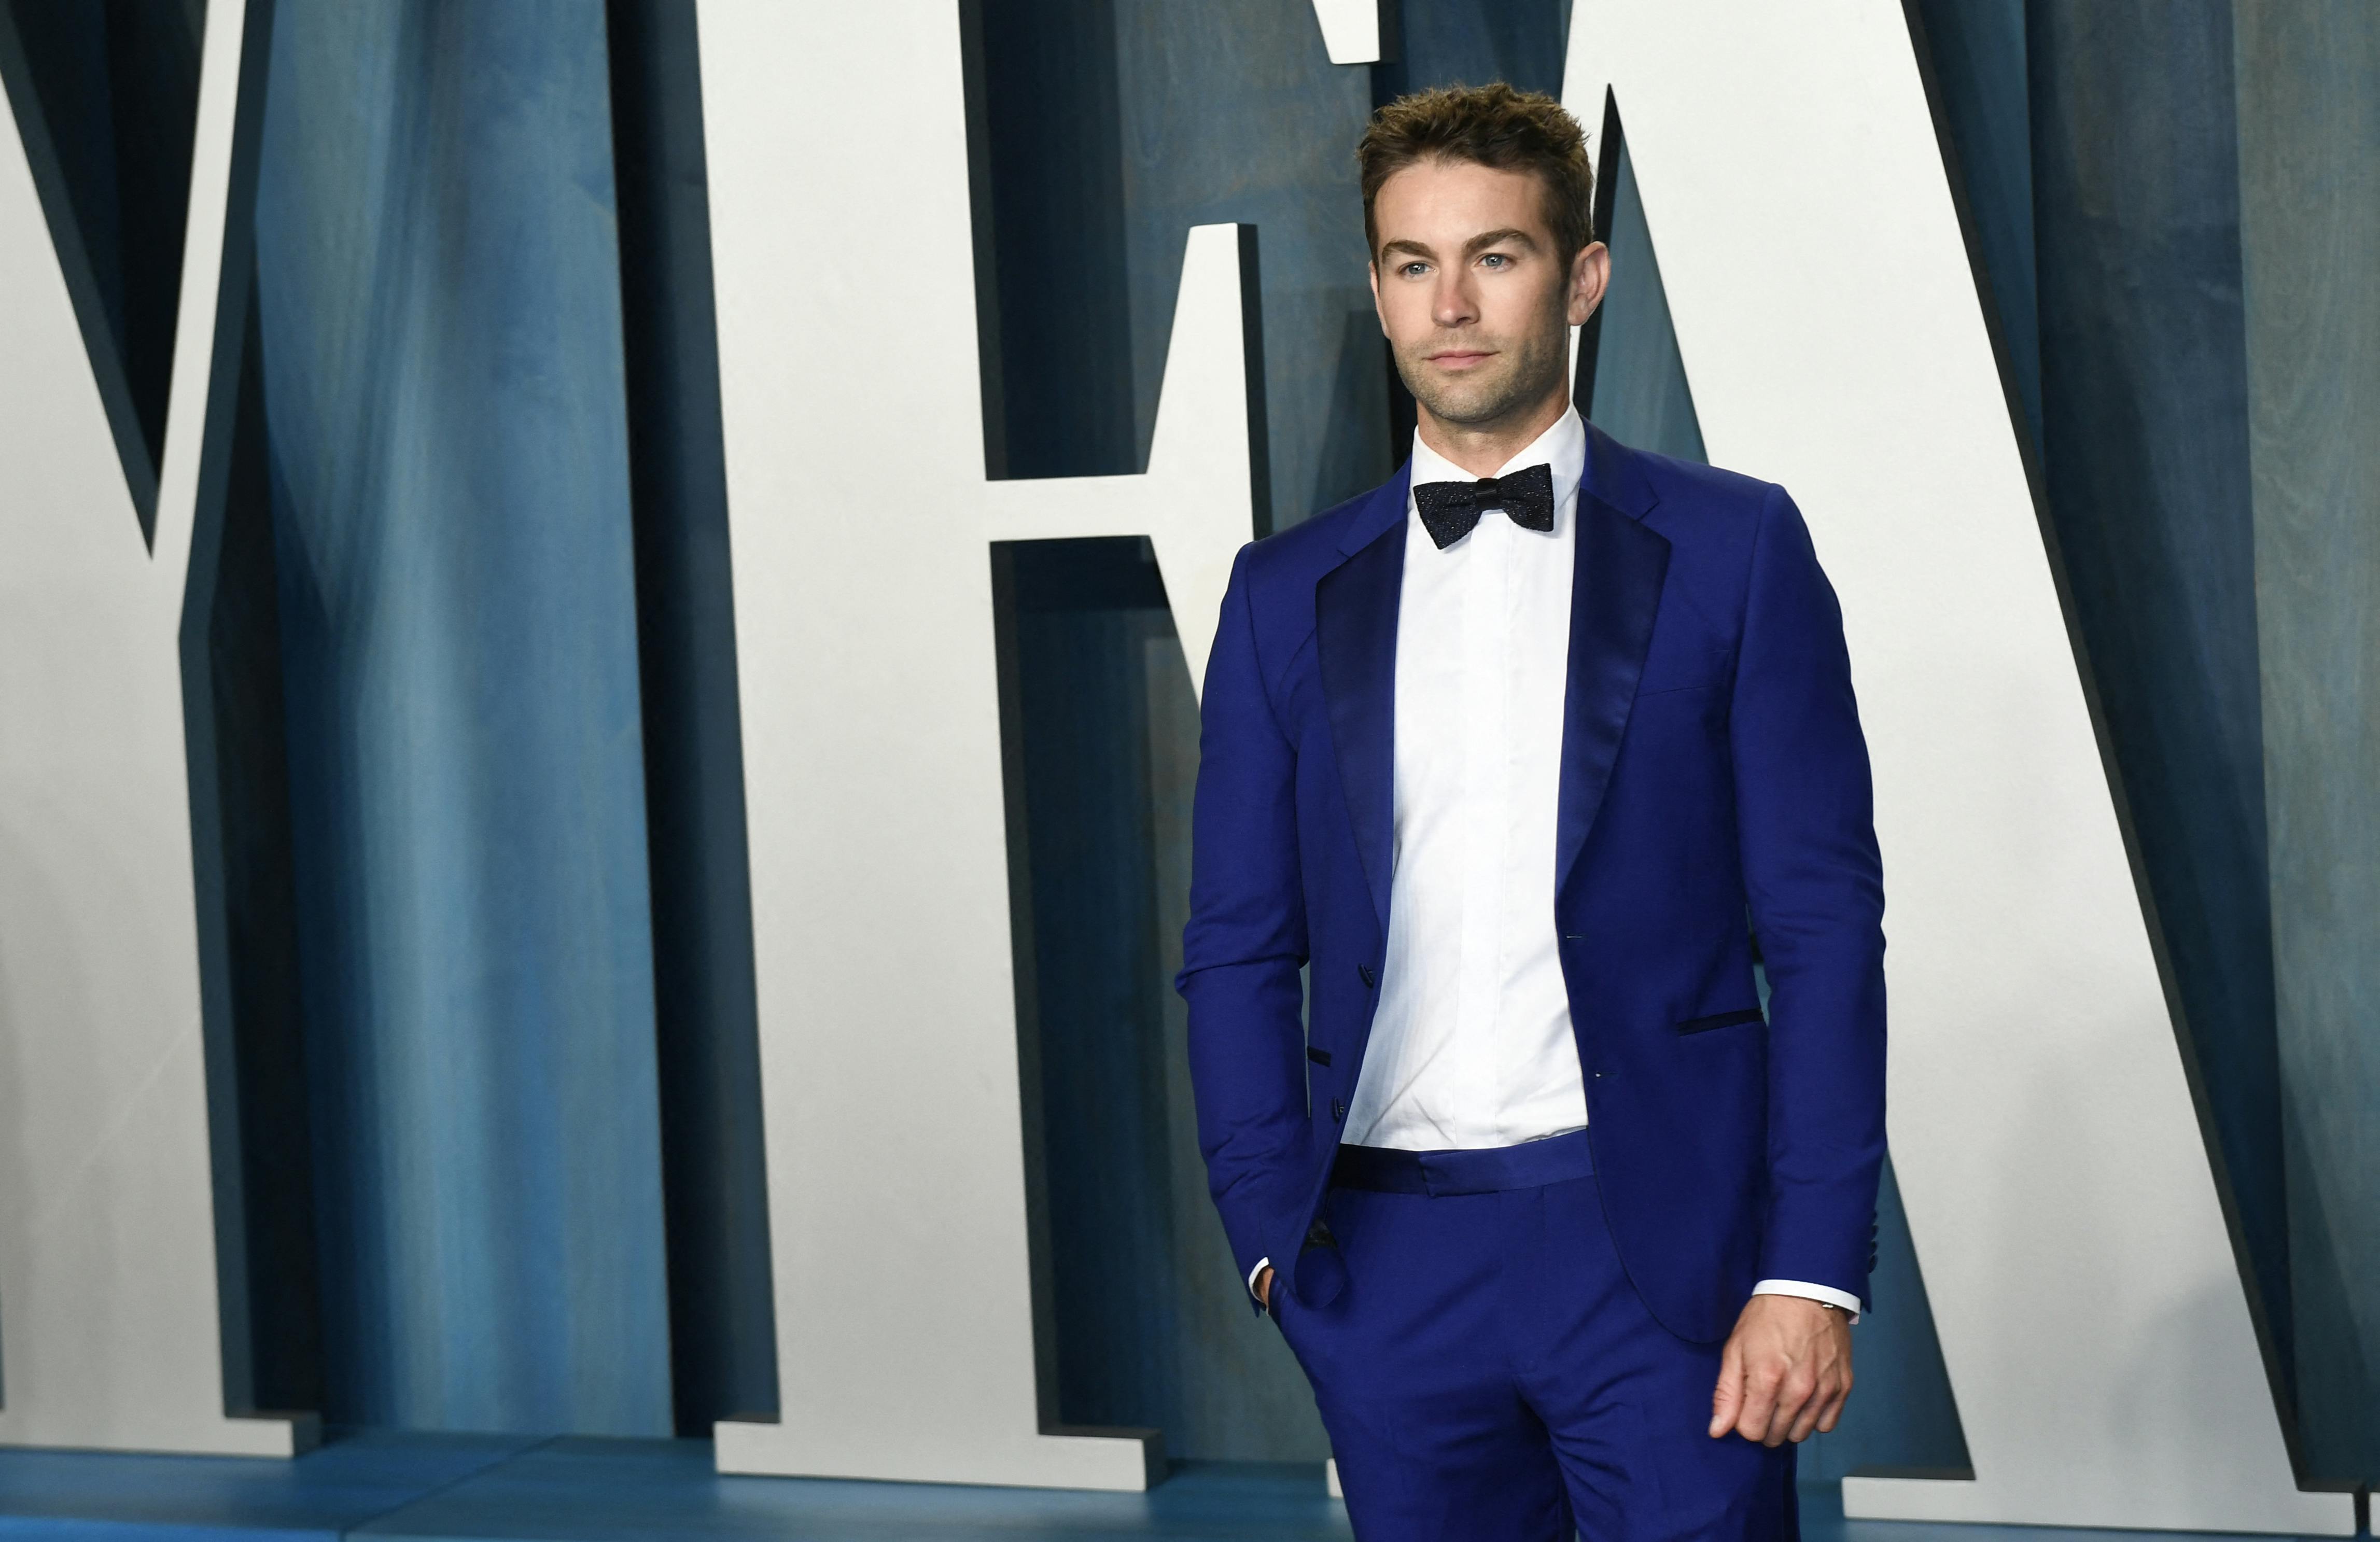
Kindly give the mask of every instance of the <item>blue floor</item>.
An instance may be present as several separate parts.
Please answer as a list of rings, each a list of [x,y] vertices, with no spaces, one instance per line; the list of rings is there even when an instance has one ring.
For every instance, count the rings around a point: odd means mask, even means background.
[[[1097,1542],[1135,1537],[1259,1542],[1342,1542],[1351,1537],[1342,1507],[1326,1496],[1320,1466],[1184,1463],[1165,1484],[1144,1495],[718,1476],[708,1442],[575,1439],[538,1439],[377,1432],[350,1435],[295,1462],[0,1451],[0,1539],[55,1538],[86,1542],[289,1542],[317,1538],[552,1539],[555,1542],[658,1542],[662,1539],[998,1539],[1002,1542]],[[1812,1542],[2154,1542],[2156,1534],[1844,1522],[1835,1485],[1809,1485],[1803,1492],[1804,1536]]]
[[[0,1537],[140,1542],[335,1542],[335,1538],[541,1538],[565,1542],[630,1542],[710,1538],[893,1539],[1099,1542],[1102,1538],[1247,1539],[1283,1542],[1350,1538],[1342,1507],[1327,1498],[1319,1465],[1187,1463],[1148,1495],[718,1476],[708,1442],[573,1439],[543,1439],[381,1433],[350,1435],[294,1462],[19,1451],[0,1451]]]

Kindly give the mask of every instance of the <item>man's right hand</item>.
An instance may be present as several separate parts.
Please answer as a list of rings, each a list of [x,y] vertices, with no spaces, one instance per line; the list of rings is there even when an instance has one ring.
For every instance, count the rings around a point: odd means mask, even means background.
[[[1272,1267],[1267,1266],[1258,1272],[1256,1284],[1256,1294],[1260,1304],[1269,1312],[1269,1291],[1276,1272]]]

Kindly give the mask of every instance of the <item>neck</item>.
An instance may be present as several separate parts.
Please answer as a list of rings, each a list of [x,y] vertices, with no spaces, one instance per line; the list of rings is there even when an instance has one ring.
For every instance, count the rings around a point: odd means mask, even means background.
[[[1550,429],[1571,406],[1566,380],[1533,407],[1489,424],[1459,424],[1437,419],[1426,406],[1417,405],[1417,431],[1423,443],[1449,462],[1482,480],[1497,475],[1507,462]]]

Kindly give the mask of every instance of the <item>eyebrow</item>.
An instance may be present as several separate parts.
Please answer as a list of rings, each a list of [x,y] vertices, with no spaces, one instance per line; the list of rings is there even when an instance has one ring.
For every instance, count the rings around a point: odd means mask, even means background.
[[[1509,242],[1535,250],[1539,245],[1527,231],[1515,227],[1505,227],[1475,235],[1466,241],[1463,249],[1466,254],[1475,254],[1492,246]],[[1435,259],[1436,252],[1425,244],[1409,239],[1400,238],[1383,243],[1380,251],[1383,258],[1394,253],[1403,253],[1425,259]]]
[[[1534,250],[1538,243],[1528,232],[1515,227],[1506,227],[1475,236],[1466,242],[1464,248],[1466,254],[1475,254],[1495,245],[1511,243]]]

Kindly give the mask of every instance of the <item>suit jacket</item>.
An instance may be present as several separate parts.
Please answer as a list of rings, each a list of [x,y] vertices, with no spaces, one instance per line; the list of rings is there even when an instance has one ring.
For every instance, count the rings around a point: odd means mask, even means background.
[[[1796,507],[1778,486],[1625,448],[1592,427],[1578,505],[1553,904],[1604,1210],[1628,1276],[1657,1319],[1689,1341],[1723,1338],[1758,1279],[1826,1284],[1865,1299],[1884,1131],[1885,1010],[1881,881],[1869,776],[1838,606]],[[1327,1304],[1346,1281],[1334,1238],[1318,1218],[1378,998],[1391,892],[1391,773],[1399,601],[1406,541],[1409,465],[1386,485],[1240,552],[1204,684],[1191,905],[1178,987],[1188,1002],[1191,1066],[1211,1189],[1243,1276],[1268,1257],[1301,1302]],[[1755,978],[1755,936],[1770,990],[1765,1025]]]

